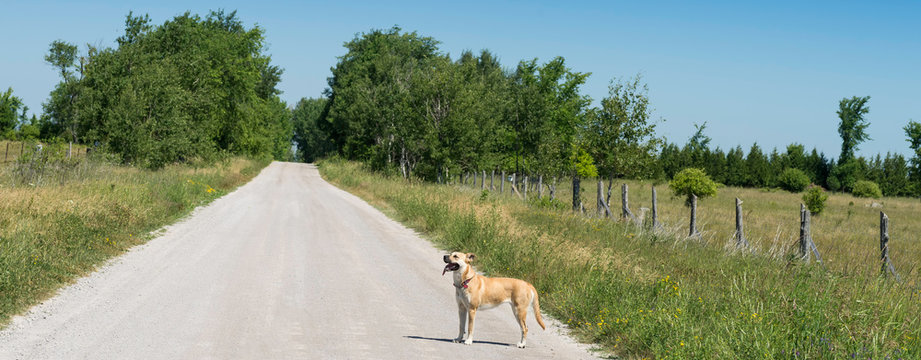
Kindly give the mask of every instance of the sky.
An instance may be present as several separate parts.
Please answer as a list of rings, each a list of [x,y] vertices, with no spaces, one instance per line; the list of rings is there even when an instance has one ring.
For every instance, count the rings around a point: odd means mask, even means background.
[[[775,1],[768,2],[604,1],[356,1],[12,1],[5,0],[0,10],[0,91],[11,88],[33,112],[40,113],[41,105],[60,78],[43,59],[51,42],[59,39],[84,46],[115,47],[115,39],[123,33],[126,14],[148,14],[157,25],[187,11],[205,16],[212,9],[234,10],[247,27],[258,25],[265,30],[267,52],[284,71],[280,85],[283,100],[292,106],[302,97],[321,97],[331,68],[344,53],[343,43],[364,32],[395,26],[440,40],[440,50],[456,58],[462,51],[487,49],[499,57],[504,67],[514,68],[519,61],[536,58],[542,63],[561,55],[573,71],[592,73],[581,90],[596,101],[607,96],[609,81],[641,75],[648,86],[653,119],[657,122],[657,134],[681,145],[694,133],[694,125],[706,123],[712,147],[727,149],[741,145],[746,152],[756,142],[764,149],[778,148],[782,152],[790,143],[799,143],[835,159],[840,152],[837,111],[841,98],[869,95],[869,140],[859,146],[858,153],[867,157],[888,152],[910,154],[903,128],[909,120],[921,120],[921,2]]]

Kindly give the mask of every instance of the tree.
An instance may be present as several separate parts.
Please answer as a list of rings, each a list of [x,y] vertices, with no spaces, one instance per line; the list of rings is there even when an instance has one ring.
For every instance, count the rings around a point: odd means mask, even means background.
[[[291,113],[294,130],[294,140],[298,146],[298,152],[304,162],[312,162],[324,155],[331,150],[331,144],[329,136],[320,124],[321,121],[325,121],[324,112],[328,103],[326,98],[310,99],[306,98],[302,98],[297,104]]]
[[[574,72],[565,65],[565,58],[557,57],[539,67],[536,59],[520,62],[511,80],[510,91],[513,101],[506,119],[513,140],[514,168],[516,172],[528,171],[550,174],[566,174],[574,171],[574,164],[570,160],[579,147],[573,144],[586,144],[585,139],[578,139],[585,120],[585,110],[590,101],[588,97],[579,93],[579,89],[590,74]]]
[[[767,157],[762,152],[760,147],[755,142],[751,148],[746,159],[747,179],[746,183],[748,186],[759,187],[766,187],[773,183],[773,176],[771,167]]]
[[[704,134],[707,124],[705,121],[702,125],[694,124],[696,131],[689,139],[683,150],[687,162],[686,166],[701,167],[705,167],[706,160],[709,149],[710,137]]]
[[[908,124],[902,129],[904,130],[911,149],[913,150],[914,154],[910,160],[910,166],[909,177],[912,188],[911,190],[912,194],[917,194],[921,193],[921,123],[909,120]]]
[[[11,137],[20,117],[19,112],[24,107],[21,99],[13,94],[11,86],[6,92],[0,92],[0,137],[10,138]]]
[[[77,65],[78,55],[78,47],[61,40],[56,40],[50,44],[49,51],[44,60],[58,70],[62,80],[52,91],[48,100],[43,105],[44,111],[49,117],[54,134],[46,134],[50,137],[54,136],[65,135],[72,141],[78,141],[79,133],[76,116],[77,112],[75,105],[80,91],[79,81],[82,79],[76,75],[83,76],[85,59],[81,57],[79,66]],[[77,71],[71,70],[73,67]]]
[[[801,192],[809,185],[810,181],[809,177],[801,170],[796,168],[787,168],[781,174],[778,180],[779,185],[784,189],[791,192]]]
[[[123,162],[155,168],[172,162],[215,158],[221,152],[285,159],[290,151],[290,140],[293,132],[287,107],[278,97],[277,84],[282,70],[271,65],[270,57],[264,53],[263,29],[257,27],[246,29],[233,12],[215,11],[204,18],[186,13],[156,26],[151,25],[148,17],[129,14],[125,21],[125,34],[117,39],[117,48],[96,49],[90,46],[85,57],[77,57],[76,47],[59,41],[53,42],[46,60],[61,71],[62,79],[45,105],[48,122],[42,121],[42,132],[54,135],[64,132],[74,141],[101,144],[120,156]]]
[[[601,100],[601,107],[589,111],[586,137],[593,157],[601,173],[611,178],[624,176],[633,178],[650,176],[656,153],[663,140],[655,136],[655,124],[649,120],[648,85],[641,83],[641,75],[637,75],[631,80],[612,80],[609,85],[608,97]]]
[[[411,90],[415,78],[421,76],[430,59],[440,56],[437,47],[438,42],[432,38],[420,36],[415,32],[404,34],[398,26],[387,30],[376,30],[358,35],[344,46],[349,50],[332,69],[333,75],[328,80],[329,87],[327,94],[330,102],[327,116],[331,136],[339,152],[348,158],[368,161],[374,168],[382,169],[397,162],[407,176],[423,160],[418,141],[426,135],[422,110],[414,106]]]
[[[692,199],[692,195],[696,195],[700,199],[716,195],[718,186],[715,182],[712,181],[702,169],[692,168],[686,168],[675,175],[669,185],[674,192],[676,196],[685,196],[686,199],[685,204],[690,206]]]
[[[836,112],[840,120],[838,132],[842,139],[841,155],[838,160],[838,164],[842,165],[849,162],[854,158],[854,154],[861,142],[870,139],[865,129],[870,125],[864,117],[869,111],[868,103],[870,96],[862,97],[855,96],[849,99],[844,97],[839,103],[839,110]]]
[[[748,183],[747,179],[748,173],[747,166],[744,158],[744,154],[741,146],[737,146],[729,151],[726,155],[726,165],[725,184],[731,186],[744,186]]]

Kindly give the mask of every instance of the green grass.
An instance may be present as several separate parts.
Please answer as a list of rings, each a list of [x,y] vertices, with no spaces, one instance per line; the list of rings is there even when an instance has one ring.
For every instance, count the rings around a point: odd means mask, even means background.
[[[0,327],[8,322],[10,318],[53,294],[55,290],[90,272],[105,261],[150,238],[149,233],[187,214],[197,206],[208,203],[249,180],[268,164],[267,160],[231,159],[211,166],[197,167],[175,165],[156,171],[107,164],[101,159],[75,159],[71,161],[45,163],[40,172],[29,173],[30,163],[19,163],[0,167]]]
[[[921,293],[911,285],[898,284],[869,272],[828,270],[767,251],[772,237],[756,234],[762,226],[755,220],[751,240],[759,250],[755,254],[724,251],[725,236],[712,234],[702,240],[687,240],[674,225],[660,233],[645,232],[632,224],[576,215],[546,201],[525,201],[468,187],[426,184],[373,174],[354,163],[332,160],[319,163],[322,175],[330,181],[368,200],[391,216],[420,231],[444,249],[478,253],[477,268],[491,275],[518,277],[532,282],[539,289],[543,309],[570,326],[581,340],[596,343],[603,352],[624,359],[730,359],[899,358],[908,359],[921,357],[919,311],[921,307]],[[798,211],[774,220],[772,212],[761,210],[765,222],[796,222]],[[703,228],[714,233],[723,226],[715,214]],[[828,221],[836,221],[832,213],[840,210],[840,198],[833,195],[835,205],[829,207]],[[682,199],[671,199],[660,186],[660,199],[681,204]],[[755,198],[746,198],[745,207],[757,209]],[[722,188],[723,197],[741,190]],[[783,215],[787,206],[775,205]],[[711,203],[710,199],[701,203],[703,210]],[[817,241],[834,241],[817,236]],[[683,204],[674,212],[683,212]]]

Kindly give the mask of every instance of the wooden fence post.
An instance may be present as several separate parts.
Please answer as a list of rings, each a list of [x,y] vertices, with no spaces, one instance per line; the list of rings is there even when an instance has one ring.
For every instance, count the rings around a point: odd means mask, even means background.
[[[657,200],[657,193],[655,187],[656,186],[652,186],[652,210],[651,208],[652,214],[652,227],[653,229],[657,229],[661,226],[658,221]]]
[[[504,193],[504,185],[506,177],[505,171],[502,171],[501,173],[500,186],[500,194],[503,193]]]
[[[572,179],[572,187],[573,191],[572,204],[573,211],[581,211],[580,185],[581,180],[578,175],[574,175]]]
[[[528,177],[529,176],[525,175],[523,180],[524,184],[523,189],[523,196],[524,200],[527,200],[528,184]]]
[[[810,213],[804,204],[801,203],[800,219],[801,219],[800,227],[799,250],[801,259],[807,262],[809,261],[809,254],[810,248],[809,249],[810,238],[809,240],[810,234]]]
[[[881,272],[885,277],[889,273],[896,277],[897,281],[901,281],[897,273],[896,272],[889,256],[889,242],[890,238],[888,233],[889,223],[889,219],[887,215],[881,211],[880,214],[880,238],[881,260]]]
[[[485,170],[482,170],[481,185],[481,190],[485,190],[485,182],[486,174]]]
[[[697,195],[691,194],[691,211],[690,218],[689,233],[688,237],[699,236],[699,232],[697,230],[696,225]]]
[[[4,161],[5,163],[8,159],[10,143],[8,142],[6,146],[6,151],[4,159]]]
[[[597,189],[597,200],[596,202],[598,215],[603,215],[601,214],[607,215],[606,206],[603,196],[603,181],[599,179]]]
[[[636,219],[632,213],[629,209],[628,204],[628,186],[625,182],[622,186],[622,219]]]
[[[557,178],[555,177],[553,177],[552,184],[548,184],[549,191],[550,191],[549,195],[551,202],[555,199],[555,191],[557,183]]]
[[[474,170],[473,173],[473,179],[472,186],[476,186],[477,180],[477,178],[478,172]]]
[[[494,184],[495,170],[494,168],[491,172],[490,181],[490,190],[493,191],[495,190]]]
[[[66,155],[67,159],[70,159],[72,154],[72,147],[73,143],[71,142],[69,142],[69,144]]]
[[[541,199],[543,195],[543,190],[542,175],[539,175],[538,180],[538,199]]]
[[[736,215],[736,241],[737,239],[736,247],[748,247],[748,243],[744,236],[743,226],[742,207],[742,201],[738,198],[735,199]]]

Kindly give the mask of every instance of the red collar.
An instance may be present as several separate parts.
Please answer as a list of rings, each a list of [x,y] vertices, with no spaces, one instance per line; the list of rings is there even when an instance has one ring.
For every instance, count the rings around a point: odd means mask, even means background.
[[[477,275],[474,275],[474,276],[468,279],[463,281],[461,285],[454,284],[455,287],[459,289],[465,288],[464,289],[468,288],[468,283]]]

